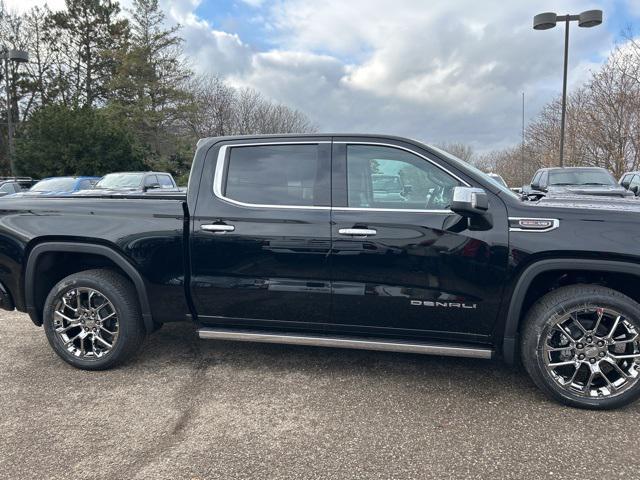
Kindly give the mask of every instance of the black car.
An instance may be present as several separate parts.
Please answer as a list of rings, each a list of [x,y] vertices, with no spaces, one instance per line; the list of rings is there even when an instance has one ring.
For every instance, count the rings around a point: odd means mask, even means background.
[[[533,177],[530,185],[523,188],[523,194],[542,197],[582,195],[613,197],[634,197],[631,193],[617,183],[614,177],[606,169],[597,167],[557,167],[553,168],[544,168],[537,171]]]
[[[636,171],[632,171],[624,174],[620,179],[619,184],[624,188],[629,191],[635,196],[640,196],[640,172]]]
[[[421,353],[485,359],[499,358],[512,365],[521,361],[536,385],[557,400],[576,407],[603,409],[622,406],[640,397],[640,202],[582,196],[549,198],[537,202],[515,194],[465,162],[437,148],[399,137],[319,134],[210,138],[198,143],[186,194],[0,199],[0,306],[28,312],[35,325],[42,326],[51,346],[63,360],[80,369],[103,370],[130,360],[146,337],[166,321],[192,322],[201,338]],[[407,188],[402,202],[373,189],[375,175],[399,176]]]
[[[83,190],[73,194],[76,195],[89,195],[132,194],[144,192],[158,192],[162,193],[175,192],[180,192],[171,174],[164,172],[118,172],[107,174],[98,181],[92,189]]]

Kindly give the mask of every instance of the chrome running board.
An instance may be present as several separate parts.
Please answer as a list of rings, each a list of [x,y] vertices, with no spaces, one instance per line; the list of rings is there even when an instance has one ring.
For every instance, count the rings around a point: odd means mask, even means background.
[[[412,353],[434,355],[488,359],[492,358],[493,351],[488,348],[471,347],[453,344],[417,341],[410,341],[387,339],[377,339],[353,337],[301,334],[248,330],[226,329],[203,327],[198,330],[198,334],[201,339],[207,339],[252,342],[326,347]]]

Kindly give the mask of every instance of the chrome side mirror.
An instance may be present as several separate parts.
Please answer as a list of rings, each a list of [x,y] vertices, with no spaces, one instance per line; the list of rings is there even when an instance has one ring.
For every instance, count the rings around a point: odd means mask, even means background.
[[[459,186],[454,189],[452,202],[450,207],[452,211],[462,216],[482,216],[488,211],[488,197],[485,191],[481,188],[463,187]]]

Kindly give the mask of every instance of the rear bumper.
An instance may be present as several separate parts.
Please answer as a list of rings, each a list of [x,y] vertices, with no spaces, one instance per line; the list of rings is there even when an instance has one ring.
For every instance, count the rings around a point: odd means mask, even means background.
[[[15,305],[10,293],[2,283],[0,283],[0,308],[8,311],[12,311],[15,309]]]

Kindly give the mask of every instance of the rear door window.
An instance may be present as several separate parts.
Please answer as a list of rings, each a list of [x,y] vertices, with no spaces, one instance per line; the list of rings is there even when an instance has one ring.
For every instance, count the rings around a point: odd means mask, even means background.
[[[223,194],[228,199],[246,204],[262,206],[270,205],[277,206],[311,206],[328,205],[330,197],[329,187],[326,182],[321,182],[320,178],[327,173],[322,171],[319,155],[318,145],[289,144],[282,145],[244,146],[231,148],[228,156]]]

